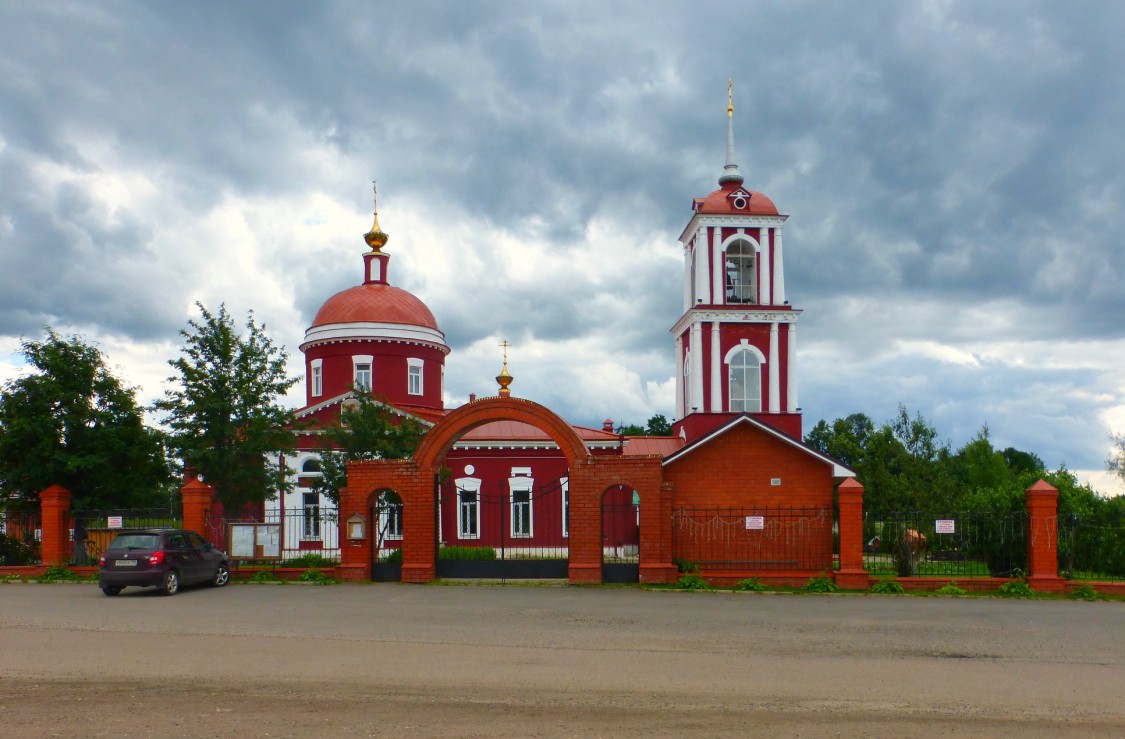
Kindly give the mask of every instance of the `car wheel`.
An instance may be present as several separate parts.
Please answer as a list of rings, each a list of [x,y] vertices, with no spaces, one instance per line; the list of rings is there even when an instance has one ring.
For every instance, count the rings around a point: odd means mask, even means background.
[[[166,572],[161,585],[161,593],[168,596],[174,595],[178,592],[180,585],[180,579],[177,571],[171,569]]]
[[[107,586],[101,588],[103,593],[107,596],[116,596],[122,591],[122,587],[114,586]]]
[[[230,577],[228,565],[224,563],[220,563],[211,584],[215,587],[221,587],[225,585],[229,582]]]

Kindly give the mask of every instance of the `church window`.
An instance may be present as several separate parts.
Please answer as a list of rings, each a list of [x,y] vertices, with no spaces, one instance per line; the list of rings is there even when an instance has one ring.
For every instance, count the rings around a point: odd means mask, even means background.
[[[509,480],[511,492],[511,537],[532,537],[532,496],[533,480],[530,476],[530,468],[513,468],[513,477]]]
[[[379,497],[378,502],[379,518],[378,522],[380,538],[384,540],[401,540],[403,536],[403,506],[400,495],[392,491],[385,491]]]
[[[747,241],[741,239],[734,242],[727,248],[725,257],[726,279],[726,304],[748,304],[756,302],[755,289],[755,251],[753,245]]]
[[[311,372],[311,385],[310,392],[311,396],[320,396],[323,391],[322,359],[312,360],[310,368]]]
[[[419,395],[423,394],[423,360],[420,359],[408,358],[408,393],[412,395]]]
[[[479,504],[477,491],[461,490],[459,494],[459,535],[461,539],[479,537]]]
[[[320,539],[321,533],[320,507],[319,494],[315,493],[303,493],[303,539]]]
[[[361,390],[370,391],[372,388],[372,376],[373,356],[353,356],[353,385]]]
[[[758,357],[748,349],[743,349],[734,353],[729,359],[729,412],[761,412],[761,363]]]

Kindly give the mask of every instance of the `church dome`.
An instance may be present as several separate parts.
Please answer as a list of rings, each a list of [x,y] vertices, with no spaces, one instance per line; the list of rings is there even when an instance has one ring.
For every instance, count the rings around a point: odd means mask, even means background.
[[[431,311],[421,300],[406,290],[388,284],[368,283],[349,288],[335,294],[320,307],[312,323],[312,328],[332,324],[355,323],[386,323],[425,327],[437,331],[438,325]]]
[[[696,201],[695,212],[707,214],[773,215],[780,215],[777,207],[769,197],[761,193],[743,188],[736,182],[727,182],[719,189],[714,191],[707,196]]]

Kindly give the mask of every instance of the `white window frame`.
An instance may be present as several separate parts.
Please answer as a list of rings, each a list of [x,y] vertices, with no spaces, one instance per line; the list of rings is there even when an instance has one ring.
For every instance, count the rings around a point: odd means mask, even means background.
[[[529,476],[531,468],[514,468],[513,477],[509,479],[510,493],[510,537],[515,538],[532,538],[534,534],[534,525],[533,496],[534,480]],[[527,524],[525,528],[517,529],[517,521]],[[520,513],[521,507],[526,509],[526,517]],[[526,474],[517,474],[517,470],[522,473],[526,469]]]
[[[352,355],[353,371],[353,386],[360,387],[369,393],[373,388],[374,374],[373,355]],[[367,368],[367,383],[360,382],[360,367],[365,365]]]
[[[724,357],[724,362],[727,366],[727,406],[728,412],[738,412],[759,413],[762,409],[762,369],[766,364],[766,359],[760,350],[750,344],[744,338],[741,343],[731,348]],[[744,395],[739,400],[743,407],[738,409],[735,408],[735,399],[733,394],[734,380],[733,374],[736,369],[733,365],[734,360],[745,353],[749,354],[757,359],[758,365],[755,378],[757,389],[757,408],[745,407],[748,399],[744,386]],[[744,371],[744,368],[737,368]]]
[[[407,378],[407,391],[409,395],[423,395],[424,387],[424,360],[417,358],[407,358],[408,371]]]
[[[757,243],[745,234],[737,234],[723,246],[723,268],[724,304],[743,305],[750,305],[759,303],[758,294],[757,277],[760,249]],[[748,267],[731,260],[730,250],[738,246],[741,252],[748,250],[749,254],[741,253],[734,258],[749,261]],[[732,274],[736,276],[734,280],[730,279]],[[735,299],[736,294],[742,296]]]
[[[457,492],[457,539],[462,540],[480,539],[481,535],[480,524],[480,511],[481,505],[480,496],[481,480],[477,478],[460,478],[455,481]],[[474,533],[470,534],[466,533],[465,524],[465,510],[466,502],[463,497],[463,493],[473,493],[475,497],[472,503],[472,520]]]
[[[303,491],[302,496],[302,541],[318,541],[322,539],[321,524],[321,502],[319,494],[313,492]],[[309,505],[310,498],[316,502]]]
[[[323,394],[323,359],[315,359],[310,361],[310,397],[316,397]]]

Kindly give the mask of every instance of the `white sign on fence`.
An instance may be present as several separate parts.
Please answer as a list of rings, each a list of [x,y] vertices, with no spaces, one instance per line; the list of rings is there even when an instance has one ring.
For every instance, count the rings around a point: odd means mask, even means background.
[[[951,519],[939,519],[935,521],[935,532],[941,534],[951,534],[955,533],[955,520]]]
[[[112,529],[119,529],[123,528],[123,516],[107,516],[107,528]]]
[[[764,530],[764,516],[745,516],[745,526],[747,530]]]

